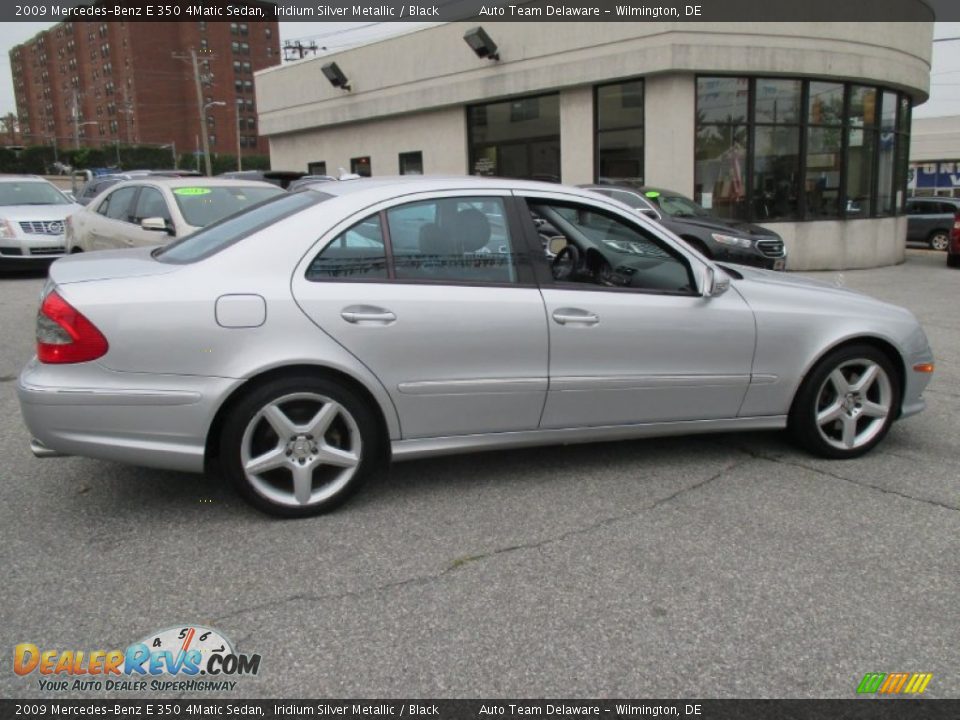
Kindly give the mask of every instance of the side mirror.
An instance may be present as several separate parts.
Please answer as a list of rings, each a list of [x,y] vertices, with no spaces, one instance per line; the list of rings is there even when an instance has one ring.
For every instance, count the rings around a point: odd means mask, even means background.
[[[140,225],[142,229],[149,231],[164,232],[168,232],[172,235],[173,234],[172,229],[164,218],[157,217],[142,218]]]
[[[730,277],[720,269],[716,269],[709,266],[706,270],[703,291],[704,297],[715,297],[723,294],[730,288]]]

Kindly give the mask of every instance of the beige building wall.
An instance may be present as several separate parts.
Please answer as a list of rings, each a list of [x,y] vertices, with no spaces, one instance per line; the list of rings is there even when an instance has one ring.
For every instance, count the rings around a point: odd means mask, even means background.
[[[463,108],[447,108],[441,110],[371,121],[351,123],[328,128],[315,128],[271,138],[271,164],[274,169],[306,171],[309,162],[326,161],[327,173],[336,176],[340,167],[350,172],[350,158],[370,156],[372,175],[399,175],[398,153],[422,151],[425,171],[430,174],[447,174],[462,175],[466,173],[467,152],[466,120]]]
[[[911,128],[911,141],[910,162],[921,162],[960,159],[960,115],[914,119]]]
[[[350,157],[371,156],[373,175],[396,175],[399,153],[421,150],[427,174],[468,173],[467,105],[533,94],[560,93],[561,179],[570,185],[594,181],[593,89],[595,85],[642,77],[645,81],[645,174],[646,182],[694,194],[695,80],[697,74],[811,77],[874,83],[910,93],[916,105],[928,99],[933,23],[550,23],[548,32],[533,32],[527,23],[489,23],[486,29],[498,45],[500,61],[478,59],[462,39],[468,23],[449,23],[323,57],[311,58],[256,73],[256,87],[261,133],[269,137],[273,168],[305,170],[308,162],[326,160],[328,172],[350,167]],[[903,261],[906,219],[900,217],[837,221],[789,222],[767,224],[784,238],[790,255],[789,270],[857,268]],[[349,79],[351,91],[333,88],[321,74],[321,65],[334,60]]]

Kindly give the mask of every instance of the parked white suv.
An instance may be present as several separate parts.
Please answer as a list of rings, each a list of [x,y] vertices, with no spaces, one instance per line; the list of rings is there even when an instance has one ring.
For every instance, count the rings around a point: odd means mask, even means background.
[[[64,230],[67,216],[80,209],[79,205],[72,201],[53,184],[37,176],[21,175],[0,175],[0,269],[8,269],[44,266],[65,252]]]

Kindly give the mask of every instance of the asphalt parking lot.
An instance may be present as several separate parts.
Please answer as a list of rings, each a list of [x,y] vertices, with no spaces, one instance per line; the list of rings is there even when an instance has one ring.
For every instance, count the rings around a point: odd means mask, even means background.
[[[928,411],[896,425],[883,445],[862,459],[844,462],[819,461],[791,447],[780,434],[741,434],[521,450],[399,464],[334,515],[299,521],[277,521],[256,513],[213,478],[128,467],[80,458],[35,460],[15,397],[15,376],[33,351],[34,319],[42,277],[0,277],[0,528],[0,649],[0,696],[42,697],[35,680],[17,677],[11,667],[13,645],[27,641],[46,648],[120,649],[156,630],[193,622],[219,629],[244,652],[262,654],[261,674],[243,679],[233,697],[852,697],[864,672],[933,672],[929,697],[960,697],[960,312],[960,272],[946,269],[942,253],[910,249],[905,265],[875,270],[812,274],[909,307],[922,321],[934,349],[938,369],[926,394]]]

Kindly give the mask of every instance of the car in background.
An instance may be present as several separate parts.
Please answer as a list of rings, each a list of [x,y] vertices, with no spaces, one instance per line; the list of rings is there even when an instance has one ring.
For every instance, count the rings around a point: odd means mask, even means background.
[[[291,183],[304,177],[308,174],[302,171],[265,170],[249,170],[245,171],[232,171],[220,174],[218,177],[242,180],[253,180],[271,183],[284,189],[288,189]]]
[[[93,174],[88,171],[78,171],[74,173],[74,180],[85,175],[89,175],[89,179],[74,191],[77,202],[82,205],[86,205],[97,196],[108,188],[123,181],[149,176],[177,177],[200,176],[199,172],[192,170],[133,170],[126,172],[120,172]]]
[[[17,175],[2,175],[0,179],[0,269],[29,268],[44,265],[65,253],[65,219],[81,207],[73,202],[53,184],[37,176]]]
[[[950,232],[947,250],[947,265],[950,267],[960,267],[960,212],[959,210],[954,219],[953,225]]]
[[[912,197],[906,201],[907,225],[907,241],[924,242],[932,249],[942,251],[947,250],[950,242],[950,235],[960,210],[960,198],[936,197]]]
[[[496,178],[415,177],[340,182],[278,196],[161,248],[139,248],[65,257],[52,265],[36,322],[37,354],[20,373],[17,392],[36,456],[71,454],[182,471],[220,470],[254,506],[280,516],[304,516],[335,508],[389,461],[460,452],[701,432],[789,428],[797,442],[820,457],[856,458],[880,443],[894,421],[921,412],[934,365],[926,335],[911,312],[843,288],[746,267],[724,268],[693,251],[663,226],[602,195],[560,185]],[[566,244],[552,257],[544,253],[531,219],[534,213],[563,235]]]
[[[305,187],[322,184],[323,183],[333,181],[337,181],[337,178],[327,175],[304,175],[304,176],[291,182],[287,187],[288,192],[295,192]]]
[[[642,214],[656,220],[709,259],[775,270],[786,270],[787,256],[783,241],[776,233],[757,225],[713,215],[689,198],[674,191],[646,186],[638,188],[624,185],[593,184],[579,186],[620,201]]]
[[[68,219],[66,231],[66,244],[70,253],[161,244],[186,235],[283,192],[280,188],[268,183],[203,177],[173,178],[150,175],[117,184]]]

